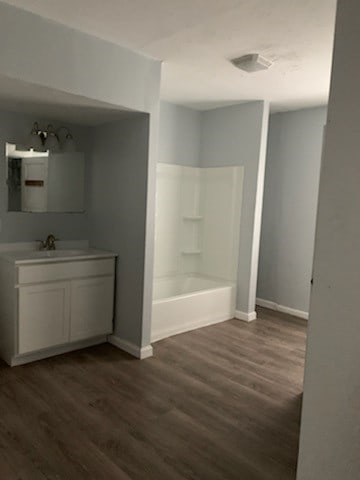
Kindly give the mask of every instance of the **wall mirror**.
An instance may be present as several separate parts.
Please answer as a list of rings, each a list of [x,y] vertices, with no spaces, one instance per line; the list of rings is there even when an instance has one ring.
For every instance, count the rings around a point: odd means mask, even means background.
[[[85,162],[83,152],[65,151],[61,152],[43,151],[37,151],[32,148],[27,150],[10,143],[6,143],[6,178],[8,190],[8,212],[84,212]]]

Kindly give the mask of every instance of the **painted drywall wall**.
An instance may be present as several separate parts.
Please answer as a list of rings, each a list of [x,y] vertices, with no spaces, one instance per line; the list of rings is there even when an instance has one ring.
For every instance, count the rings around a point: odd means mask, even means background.
[[[265,167],[269,107],[267,103],[261,101],[210,110],[203,113],[202,120],[201,167],[232,166],[244,166],[244,180],[240,232],[237,306],[237,310],[246,316],[253,316],[255,311],[255,304],[260,236],[263,190]]]
[[[162,163],[167,163],[197,167],[200,163],[201,122],[202,114],[198,111],[166,102],[160,102],[159,146],[158,155],[158,161]]]
[[[35,213],[7,212],[7,199],[5,143],[21,144],[25,142],[35,120],[42,126],[51,123],[56,126],[57,122],[47,119],[40,119],[34,116],[8,112],[0,111],[0,218],[1,222],[0,243],[15,242],[23,242],[46,238],[49,233],[53,233],[62,240],[84,240],[88,238],[88,213]],[[78,149],[85,152],[85,161],[87,166],[91,144],[90,130],[88,128],[67,124],[74,136]],[[86,168],[86,176],[85,187],[88,182],[88,169]],[[88,204],[85,199],[85,206]]]
[[[45,86],[65,92],[137,110],[148,112],[152,111],[154,99],[158,99],[160,68],[160,62],[133,51],[43,18],[31,13],[0,2],[0,16],[1,20],[0,37],[1,48],[0,55],[0,74],[27,82]],[[16,25],[16,36],[13,32]]]
[[[359,363],[360,327],[359,314],[360,268],[360,232],[359,211],[360,199],[359,124],[360,108],[359,87],[360,65],[360,30],[358,26],[360,7],[358,0],[339,0],[336,27],[334,58],[327,126],[320,182],[314,261],[314,282],[311,297],[300,444],[297,480],[354,480],[359,478],[360,466],[360,386]]]
[[[82,152],[53,153],[50,157],[48,164],[48,210],[51,212],[81,212],[85,211],[85,158]],[[91,142],[89,137],[89,149]]]
[[[147,173],[146,196],[146,222],[144,252],[145,256],[144,261],[143,294],[142,304],[143,306],[143,312],[138,321],[141,325],[141,347],[147,347],[150,345],[151,333],[151,323],[153,295],[154,259],[155,216],[156,178],[156,173],[158,150],[159,120],[159,111],[160,77],[158,77],[158,85],[157,96],[152,107],[149,118]]]
[[[314,239],[323,135],[323,131],[326,120],[326,106],[290,112],[270,115],[264,195],[257,297],[289,308],[307,313],[309,309],[310,283],[312,271]]]
[[[144,246],[146,218],[146,195],[148,152],[149,118],[148,114],[139,114],[135,117],[94,128],[94,143],[91,158],[91,174],[89,202],[90,242],[92,246],[113,251],[118,254],[117,267],[117,282],[115,335],[136,345],[141,345],[142,325],[138,318],[142,318],[144,278]]]
[[[143,298],[137,298],[138,303],[142,305],[142,317],[137,317],[135,321],[142,326],[141,345],[147,344],[150,337],[151,323],[153,265],[156,167],[157,156],[161,62],[122,47],[64,26],[0,2],[0,17],[1,21],[0,38],[0,75],[67,93],[107,103],[113,107],[123,107],[133,110],[150,113],[148,160],[145,193],[147,197],[146,222],[146,233],[144,242],[139,251],[139,256],[145,255],[143,266]],[[128,335],[124,330],[124,341]],[[16,25],[16,36],[13,32]],[[129,338],[133,335],[129,330]]]

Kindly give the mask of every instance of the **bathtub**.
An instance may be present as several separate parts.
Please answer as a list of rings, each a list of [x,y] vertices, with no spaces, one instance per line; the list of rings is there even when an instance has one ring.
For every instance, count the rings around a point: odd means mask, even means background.
[[[236,291],[235,284],[218,279],[193,275],[180,275],[176,276],[158,278],[154,280],[154,291],[152,311],[152,327],[151,338],[152,342],[177,334],[230,319],[235,316],[235,299]]]

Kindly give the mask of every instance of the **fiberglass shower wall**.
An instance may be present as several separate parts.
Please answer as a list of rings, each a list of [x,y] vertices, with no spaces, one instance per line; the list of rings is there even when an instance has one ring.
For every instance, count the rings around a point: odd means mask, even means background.
[[[157,170],[156,217],[155,232],[155,270],[154,274],[156,278],[175,276],[190,275],[215,278],[227,282],[235,282],[237,274],[241,209],[243,178],[243,167],[198,168],[158,163]]]

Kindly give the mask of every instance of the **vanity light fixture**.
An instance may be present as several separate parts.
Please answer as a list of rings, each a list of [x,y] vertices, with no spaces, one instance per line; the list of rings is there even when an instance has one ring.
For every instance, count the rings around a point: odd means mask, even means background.
[[[52,125],[50,123],[47,127],[45,138],[44,145],[45,150],[48,150],[55,153],[59,151],[60,149],[60,145],[59,138]]]
[[[32,149],[36,151],[44,151],[44,138],[42,132],[39,128],[39,126],[37,122],[35,122],[29,135],[28,144],[29,149]]]
[[[38,122],[35,122],[30,133],[28,141],[28,148],[37,151],[44,151],[48,150],[55,153],[63,151],[66,152],[72,152],[76,151],[76,145],[72,135],[67,127],[62,126],[55,130],[53,126],[49,123],[46,129],[40,129]],[[59,134],[64,130],[64,136]]]

